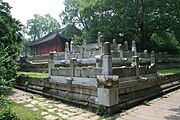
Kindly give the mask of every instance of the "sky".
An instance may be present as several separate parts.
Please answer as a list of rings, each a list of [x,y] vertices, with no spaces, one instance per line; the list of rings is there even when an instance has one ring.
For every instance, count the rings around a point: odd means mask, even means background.
[[[62,11],[64,8],[63,0],[3,0],[4,2],[8,2],[12,8],[11,11],[12,16],[18,20],[19,20],[25,25],[27,20],[33,18],[33,15],[36,14],[42,15],[49,14],[54,18],[59,21],[60,21],[59,15]]]

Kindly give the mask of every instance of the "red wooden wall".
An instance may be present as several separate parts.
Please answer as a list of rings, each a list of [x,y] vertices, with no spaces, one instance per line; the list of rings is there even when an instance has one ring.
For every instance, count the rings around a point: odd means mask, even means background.
[[[40,44],[36,47],[36,53],[37,55],[48,54],[50,52],[54,51],[59,52],[63,52],[64,50],[64,44],[59,42],[60,41],[54,40],[56,41],[51,41]]]

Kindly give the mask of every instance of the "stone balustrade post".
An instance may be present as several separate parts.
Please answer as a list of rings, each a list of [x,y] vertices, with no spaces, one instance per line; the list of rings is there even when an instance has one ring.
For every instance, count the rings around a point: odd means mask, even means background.
[[[103,73],[102,74],[106,76],[107,75],[112,75],[112,58],[110,44],[109,42],[105,42],[103,46],[104,47],[103,50]]]
[[[77,65],[77,59],[75,58],[71,58],[70,61],[70,65],[71,77],[74,77],[75,75],[75,68]]]
[[[151,51],[151,66],[156,66],[156,65],[155,52],[153,51]]]
[[[65,61],[68,60],[68,56],[69,48],[69,43],[67,41],[65,44]]]
[[[127,51],[128,51],[128,41],[124,41],[124,50]]]
[[[132,41],[132,52],[134,52],[134,56],[138,56],[137,55],[136,42],[134,41]]]
[[[70,51],[74,51],[73,46],[74,48],[74,44],[73,41],[71,41],[70,46]]]
[[[100,55],[95,56],[96,60],[96,68],[102,67],[102,57],[103,55],[102,54]]]
[[[118,45],[116,39],[113,39],[113,51],[116,52],[117,51],[117,47]]]
[[[148,54],[147,50],[144,50],[143,53],[146,60],[148,59]]]
[[[117,48],[120,55],[120,59],[123,59],[123,54],[122,45],[120,44],[118,44],[118,48]]]
[[[140,75],[139,64],[139,57],[137,56],[133,56],[132,59],[132,66],[136,67],[135,68],[136,74],[136,76],[138,76]]]
[[[81,46],[80,49],[80,53],[79,56],[80,54],[80,58],[81,60],[84,56],[84,47]]]
[[[52,73],[52,68],[54,68],[54,56],[55,52],[50,52],[49,54],[49,58],[48,71],[48,76],[51,77]]]

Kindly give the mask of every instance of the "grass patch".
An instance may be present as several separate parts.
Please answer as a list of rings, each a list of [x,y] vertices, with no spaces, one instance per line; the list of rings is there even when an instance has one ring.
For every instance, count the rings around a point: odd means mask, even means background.
[[[22,105],[24,104],[19,104],[12,101],[13,100],[8,99],[3,96],[0,96],[0,120],[43,120],[43,116],[38,112],[35,112],[31,110],[31,109],[24,106]]]
[[[28,108],[23,106],[22,104],[19,104],[12,102],[12,106],[11,109],[14,114],[15,112],[16,117],[20,120],[43,120],[43,118],[39,112],[35,112]]]
[[[32,72],[18,72],[18,75],[24,74],[30,76],[28,77],[32,77],[41,78],[48,77],[48,73],[44,73]]]
[[[158,73],[161,75],[169,75],[177,73],[180,73],[180,68],[174,68],[172,69],[168,69],[158,70]]]
[[[33,62],[30,64],[48,64],[48,62]]]

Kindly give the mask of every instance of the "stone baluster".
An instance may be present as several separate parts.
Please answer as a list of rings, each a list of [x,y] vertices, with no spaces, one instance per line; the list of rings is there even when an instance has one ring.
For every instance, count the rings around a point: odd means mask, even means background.
[[[81,60],[84,56],[84,47],[82,45],[80,48],[80,52],[79,56],[80,54],[80,58]]]
[[[132,52],[134,52],[134,56],[138,56],[137,55],[136,42],[134,41],[132,41]]]
[[[120,59],[123,59],[123,54],[122,45],[120,44],[118,44],[118,51],[120,55]]]
[[[102,67],[102,54],[100,55],[95,56],[96,60],[96,68]]]
[[[86,40],[83,40],[83,44],[84,52],[86,52],[87,46]]]
[[[116,39],[113,39],[113,51],[116,52],[117,51],[117,47],[118,45]]]
[[[155,66],[156,65],[155,52],[153,51],[151,51],[151,66]]]
[[[71,77],[74,77],[75,75],[75,68],[77,65],[77,59],[75,58],[71,58],[70,61],[70,65]]]
[[[104,47],[103,50],[103,75],[106,75],[104,76],[108,75],[112,75],[112,58],[110,44],[109,42],[105,42],[103,46]]]
[[[52,70],[54,67],[54,56],[55,52],[50,52],[49,55],[49,60],[48,69],[48,73],[49,79],[52,75]]]
[[[68,60],[68,56],[69,48],[69,43],[67,41],[65,44],[65,61]]]
[[[124,41],[124,50],[127,51],[128,51],[128,41]]]
[[[74,51],[73,46],[74,48],[74,44],[73,41],[71,41],[70,46],[70,51]]]
[[[147,50],[144,50],[143,53],[146,60],[148,59],[148,54]]]
[[[133,56],[132,59],[132,66],[135,67],[136,75],[137,76],[141,75],[138,73],[140,73],[139,66],[139,57],[137,56]]]

